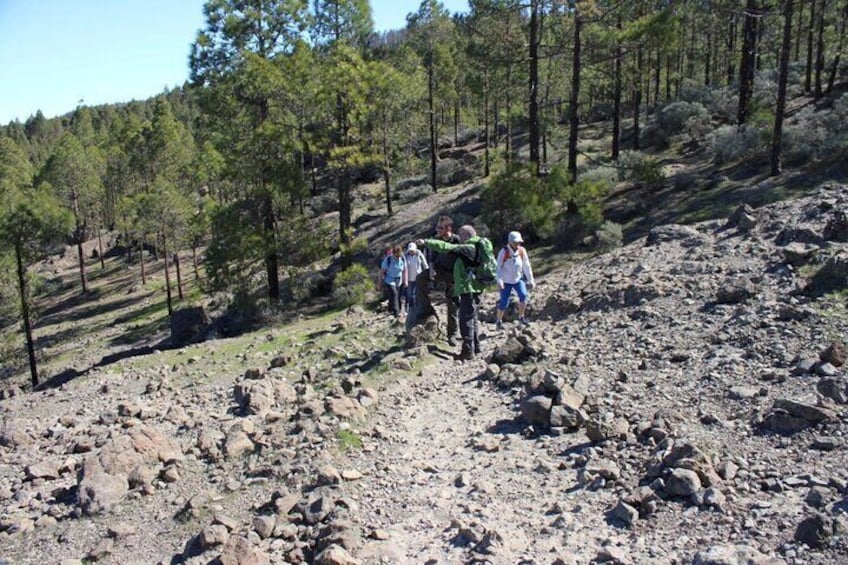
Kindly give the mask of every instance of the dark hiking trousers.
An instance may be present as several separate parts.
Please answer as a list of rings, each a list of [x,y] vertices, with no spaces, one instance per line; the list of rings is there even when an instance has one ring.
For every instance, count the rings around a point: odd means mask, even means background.
[[[460,295],[459,300],[459,326],[462,339],[462,349],[461,354],[464,356],[472,356],[480,353],[479,336],[479,327],[478,314],[480,299],[480,293],[469,293]]]
[[[398,283],[394,284],[384,284],[384,288],[385,296],[388,302],[389,311],[395,316],[399,316],[401,303],[400,304],[401,288]]]
[[[459,298],[453,295],[454,284],[452,275],[447,276],[445,275],[437,274],[434,290],[444,287],[445,291],[444,293],[447,309],[447,338],[449,339],[458,337],[460,333],[459,328]]]
[[[453,293],[454,289],[454,285],[452,280],[446,282],[446,288],[445,295],[447,306],[447,334],[448,338],[455,337],[460,333],[459,311],[460,299],[459,297],[455,297]]]

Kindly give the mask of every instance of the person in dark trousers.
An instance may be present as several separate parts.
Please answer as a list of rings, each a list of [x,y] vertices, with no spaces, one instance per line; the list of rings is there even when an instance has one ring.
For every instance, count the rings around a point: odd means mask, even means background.
[[[459,300],[454,293],[454,287],[453,269],[457,258],[455,254],[449,253],[441,253],[432,249],[428,249],[428,260],[430,267],[430,277],[439,287],[443,286],[445,290],[445,297],[447,305],[447,339],[449,345],[455,346],[459,337]],[[435,238],[442,241],[453,244],[460,244],[459,236],[453,233],[453,221],[449,216],[443,215],[437,219]]]
[[[404,258],[403,249],[400,245],[395,245],[392,249],[392,253],[384,257],[381,266],[379,282],[384,291],[391,314],[397,318],[400,316],[401,304],[400,300],[405,291],[407,284],[406,262]]]
[[[421,240],[417,242],[418,246],[427,248],[441,254],[446,254],[454,257],[452,274],[453,280],[452,288],[454,297],[459,301],[459,327],[462,340],[462,348],[458,360],[472,360],[480,353],[478,313],[481,293],[485,287],[475,277],[469,276],[469,271],[461,257],[466,258],[469,262],[474,259],[476,252],[476,244],[479,239],[473,226],[465,225],[459,229],[459,244],[451,243],[440,238]]]

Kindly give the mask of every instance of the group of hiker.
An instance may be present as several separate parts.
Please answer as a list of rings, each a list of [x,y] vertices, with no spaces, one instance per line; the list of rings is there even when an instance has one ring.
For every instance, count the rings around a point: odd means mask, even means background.
[[[526,314],[529,292],[535,284],[530,259],[519,231],[513,231],[508,234],[506,243],[495,258],[490,240],[480,237],[472,225],[462,225],[455,234],[453,220],[445,215],[438,217],[434,237],[409,242],[406,247],[396,245],[389,249],[381,263],[379,283],[384,291],[390,313],[399,319],[405,302],[408,313],[416,306],[417,293],[432,289],[443,290],[447,306],[447,342],[454,347],[459,340],[462,345],[458,360],[470,360],[480,354],[478,313],[481,295],[489,283],[496,283],[500,293],[497,309],[496,329],[503,329],[503,320],[513,292],[518,296],[518,323],[528,325]]]

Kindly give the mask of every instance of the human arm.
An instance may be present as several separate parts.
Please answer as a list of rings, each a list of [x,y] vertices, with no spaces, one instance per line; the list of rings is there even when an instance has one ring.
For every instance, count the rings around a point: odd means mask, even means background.
[[[522,265],[524,276],[527,282],[526,283],[529,288],[535,287],[535,281],[529,256],[525,248],[522,247],[523,255],[523,260]]]
[[[384,284],[386,273],[388,266],[388,259],[384,258],[380,264],[380,269],[377,282],[377,289],[380,290],[382,289]]]
[[[504,285],[503,276],[504,256],[506,252],[506,248],[501,248],[497,256],[497,268],[496,275],[497,285],[499,289],[503,289]]]
[[[401,274],[401,287],[407,287],[409,278],[409,273],[408,275],[409,267],[409,262],[404,259],[400,259],[403,263]]]

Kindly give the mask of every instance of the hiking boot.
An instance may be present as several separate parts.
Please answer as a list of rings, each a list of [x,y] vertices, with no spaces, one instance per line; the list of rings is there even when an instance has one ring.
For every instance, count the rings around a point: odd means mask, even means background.
[[[496,329],[498,330],[502,330],[504,329],[503,322],[500,320],[499,319],[496,323]]]
[[[447,342],[449,346],[456,346],[458,343],[458,339],[455,337],[453,336],[449,336]]]
[[[525,317],[521,317],[520,319],[519,317],[519,321],[522,325],[529,326],[529,322]]]
[[[475,353],[468,351],[463,351],[454,358],[458,361],[470,361],[475,359],[476,357]]]

